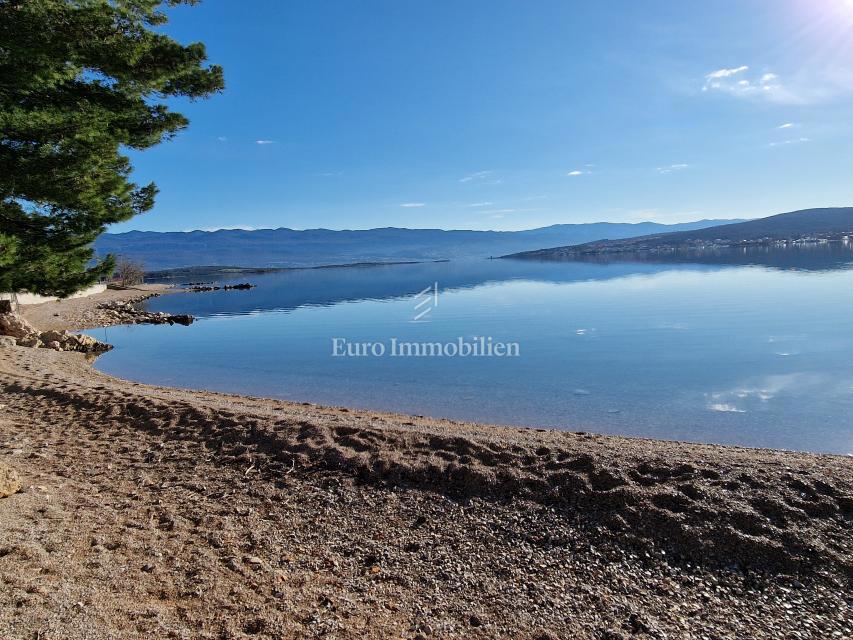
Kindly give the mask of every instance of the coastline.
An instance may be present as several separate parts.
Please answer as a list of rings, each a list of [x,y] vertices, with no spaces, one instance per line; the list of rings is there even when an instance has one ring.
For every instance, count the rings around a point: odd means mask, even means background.
[[[327,633],[339,637],[483,637],[576,638],[747,636],[840,637],[853,634],[849,589],[853,576],[853,461],[850,457],[636,439],[567,432],[492,426],[146,385],[116,379],[93,370],[83,354],[11,346],[0,350],[0,460],[19,470],[25,490],[0,502],[0,576],[0,635],[25,638],[44,628],[59,636],[136,637],[142,633],[196,637],[305,637]],[[24,308],[21,314],[40,330],[82,329],[110,322],[93,311],[96,303],[140,295],[138,289]]]

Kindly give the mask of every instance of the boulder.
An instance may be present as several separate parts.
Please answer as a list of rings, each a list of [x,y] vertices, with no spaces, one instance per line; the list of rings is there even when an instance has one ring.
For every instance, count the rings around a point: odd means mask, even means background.
[[[34,334],[17,340],[17,343],[19,346],[35,348],[40,347],[42,343],[38,336],[39,335]]]
[[[17,342],[15,338],[11,336],[2,335],[0,338],[0,347],[12,347],[16,346]]]
[[[41,345],[45,348],[53,349],[57,351],[61,351],[63,350],[61,342],[56,341],[49,341]]]
[[[24,319],[18,315],[13,313],[0,314],[0,335],[7,335],[19,339],[34,335],[38,333],[33,326]]]
[[[42,342],[46,343],[57,342],[61,344],[65,342],[69,338],[69,334],[65,331],[50,330],[43,332],[39,336]]]
[[[17,472],[10,467],[0,462],[0,498],[4,498],[12,495],[21,489],[21,481]]]
[[[76,351],[86,353],[101,353],[112,349],[111,345],[101,342],[90,336],[83,334],[74,334],[68,336],[63,345],[64,350],[69,351]]]

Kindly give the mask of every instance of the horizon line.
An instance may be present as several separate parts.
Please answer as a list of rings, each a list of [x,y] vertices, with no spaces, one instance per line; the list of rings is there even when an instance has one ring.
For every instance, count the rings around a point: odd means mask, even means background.
[[[342,232],[362,232],[386,230],[421,231],[461,232],[482,233],[519,233],[565,226],[586,226],[606,224],[611,225],[628,225],[635,226],[647,224],[654,224],[664,226],[673,226],[706,222],[724,222],[731,223],[752,220],[761,218],[701,218],[679,222],[661,222],[653,220],[632,221],[610,221],[602,220],[589,222],[557,223],[543,226],[512,230],[490,229],[478,229],[427,227],[406,227],[389,225],[385,226],[362,228],[332,228],[326,227],[296,228],[283,226],[277,227],[240,227],[242,226],[211,228],[172,230],[131,230],[119,232],[106,231],[103,235],[123,235],[131,233],[216,233],[224,231],[243,231],[247,232],[266,231],[279,231],[283,230],[300,232],[319,231]]]

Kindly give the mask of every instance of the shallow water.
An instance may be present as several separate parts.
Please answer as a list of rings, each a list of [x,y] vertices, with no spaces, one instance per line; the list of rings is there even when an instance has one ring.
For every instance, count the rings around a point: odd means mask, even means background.
[[[166,295],[148,302],[148,309],[195,314],[199,319],[192,327],[146,326],[115,327],[89,332],[117,346],[95,364],[102,371],[143,382],[471,420],[670,439],[842,453],[853,451],[853,253],[842,246],[733,252],[660,263],[547,263],[498,260],[295,271],[239,278],[258,284],[254,290]],[[392,356],[392,342],[485,344],[474,337],[518,345],[518,357]],[[346,343],[384,344],[386,354],[355,357],[333,355],[335,337]],[[414,317],[431,308],[418,322]]]

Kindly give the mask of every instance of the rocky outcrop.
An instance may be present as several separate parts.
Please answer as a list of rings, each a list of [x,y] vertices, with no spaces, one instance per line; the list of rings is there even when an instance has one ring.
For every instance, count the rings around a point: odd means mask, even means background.
[[[53,349],[59,351],[70,351],[86,353],[101,353],[112,349],[111,345],[100,342],[94,338],[84,334],[72,334],[66,331],[47,331],[39,334],[39,339],[44,347]]]
[[[5,498],[14,494],[21,489],[21,481],[17,472],[10,467],[0,462],[0,498]]]
[[[16,339],[23,339],[38,333],[36,329],[22,317],[14,313],[4,313],[0,315],[0,335],[10,336]]]
[[[195,318],[191,315],[177,314],[169,314],[162,312],[150,312],[138,309],[134,306],[134,301],[112,301],[99,304],[97,308],[103,312],[110,324],[172,324],[191,325]]]
[[[25,320],[16,314],[0,314],[0,346],[7,347],[17,346],[33,348],[48,348],[59,351],[70,351],[88,353],[100,353],[110,350],[112,346],[98,341],[90,336],[79,334],[72,334],[67,331],[51,331],[39,332]]]
[[[189,286],[187,290],[191,292],[207,292],[223,290],[225,291],[234,290],[248,290],[257,286],[250,283],[239,283],[239,284],[219,286],[215,285],[205,285],[205,284]]]

